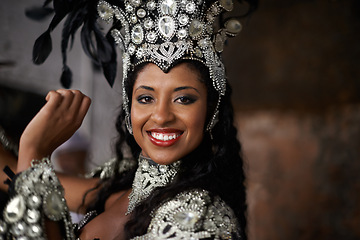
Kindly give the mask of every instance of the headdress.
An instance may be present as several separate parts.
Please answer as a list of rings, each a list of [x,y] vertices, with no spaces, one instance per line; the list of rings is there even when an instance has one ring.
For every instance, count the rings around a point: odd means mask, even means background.
[[[99,28],[94,20],[94,7],[88,5],[95,0],[83,0],[73,1],[67,0],[66,3],[77,2],[70,12],[64,28],[62,45],[64,60],[64,70],[62,80],[63,84],[68,82],[69,70],[66,64],[66,51],[69,39],[79,27],[83,20],[84,26],[82,33],[82,41],[86,53],[100,62],[103,67],[105,75],[109,83],[113,85],[116,69],[116,54],[114,48],[114,42],[121,48],[123,56],[123,106],[126,116],[126,125],[131,133],[129,98],[125,88],[129,73],[137,65],[146,62],[151,62],[155,64],[165,72],[167,72],[180,61],[185,60],[201,61],[208,69],[214,89],[218,92],[219,96],[215,112],[206,129],[210,131],[216,122],[220,100],[225,93],[226,87],[225,69],[220,56],[227,38],[235,36],[241,31],[241,24],[236,18],[224,19],[222,14],[233,10],[234,5],[233,0],[127,0],[98,0],[96,7],[99,17],[112,25],[106,38],[99,34]],[[91,33],[94,33],[97,47],[91,42]],[[49,30],[43,34],[43,39],[49,39]],[[221,20],[216,30],[216,21],[220,16]],[[34,51],[34,60],[36,63],[36,51]],[[56,7],[54,12],[59,15],[60,11],[56,12]],[[37,57],[42,60],[43,56]]]

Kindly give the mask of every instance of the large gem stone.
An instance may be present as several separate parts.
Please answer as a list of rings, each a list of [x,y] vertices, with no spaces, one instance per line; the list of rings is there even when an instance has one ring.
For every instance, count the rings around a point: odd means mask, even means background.
[[[177,10],[177,4],[175,0],[164,0],[160,3],[160,7],[161,13],[162,13],[166,15],[175,15]]]
[[[199,219],[199,217],[198,213],[190,211],[182,211],[184,212],[179,212],[174,215],[174,219],[180,224],[187,228],[192,228]]]
[[[132,30],[131,35],[132,40],[135,44],[139,44],[143,41],[144,37],[144,35],[142,27],[140,25],[136,25]]]
[[[55,191],[52,191],[47,194],[45,198],[44,211],[47,217],[52,220],[55,221],[61,220],[64,209],[64,205],[61,194]]]
[[[13,223],[17,221],[23,217],[26,209],[25,201],[24,198],[20,195],[18,195],[12,199],[11,200],[8,204],[5,209],[4,216],[5,221],[6,221],[9,223]]]
[[[99,16],[103,19],[106,20],[108,20],[112,18],[114,11],[110,5],[106,2],[102,1],[100,1],[97,8]]]
[[[158,26],[160,32],[165,38],[169,38],[172,37],[175,31],[175,22],[173,18],[168,16],[164,16],[159,19]]]
[[[191,22],[191,23],[189,27],[189,33],[191,37],[195,38],[201,35],[203,29],[203,25],[199,20],[195,19]]]
[[[231,19],[225,23],[225,25],[227,32],[233,34],[237,34],[242,30],[242,26],[240,22],[238,20],[234,19]]]
[[[233,1],[231,0],[221,0],[219,1],[222,7],[227,11],[232,11],[233,9]]]

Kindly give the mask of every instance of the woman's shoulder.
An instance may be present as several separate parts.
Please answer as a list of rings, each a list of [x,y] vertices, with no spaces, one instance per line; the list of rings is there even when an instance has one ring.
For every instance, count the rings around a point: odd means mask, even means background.
[[[235,216],[231,208],[218,196],[212,196],[211,193],[205,190],[197,189],[181,192],[172,199],[165,202],[152,213],[152,219],[147,232],[146,236],[143,236],[136,239],[144,239],[143,237],[153,239],[206,239],[210,238],[219,239],[238,239],[240,230]]]

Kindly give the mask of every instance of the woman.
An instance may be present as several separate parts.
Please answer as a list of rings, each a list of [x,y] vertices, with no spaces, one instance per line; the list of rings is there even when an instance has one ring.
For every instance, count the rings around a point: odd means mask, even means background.
[[[12,199],[5,209],[3,227],[8,229],[6,236],[25,237],[46,237],[50,239],[72,239],[76,236],[82,239],[246,239],[246,209],[243,164],[240,154],[240,145],[236,138],[236,130],[233,125],[233,114],[230,100],[231,90],[225,79],[224,67],[220,58],[226,36],[234,36],[238,31],[239,23],[229,19],[217,33],[212,30],[215,17],[223,12],[233,10],[233,1],[198,2],[169,0],[157,1],[145,1],[132,0],[119,3],[100,1],[97,5],[99,16],[106,21],[112,21],[111,35],[123,50],[123,109],[116,124],[120,135],[117,147],[117,159],[109,163],[89,179],[78,179],[54,173],[47,158],[58,146],[69,138],[80,126],[90,104],[90,99],[78,91],[72,90],[51,91],[46,98],[48,102],[28,126],[21,137],[17,170],[19,174],[13,180]],[[111,44],[105,42],[97,51],[109,83],[114,56]],[[73,233],[68,210],[88,212],[85,217]],[[85,9],[80,0],[69,15],[73,16],[80,9]],[[127,145],[132,155],[126,158],[123,153]],[[63,79],[69,74],[65,64]],[[84,25],[89,25],[88,18],[84,18]],[[102,54],[103,49],[108,49],[110,53]],[[47,39],[48,32],[41,36]],[[66,29],[73,29],[71,23]],[[121,27],[125,29],[125,33],[120,32]]]

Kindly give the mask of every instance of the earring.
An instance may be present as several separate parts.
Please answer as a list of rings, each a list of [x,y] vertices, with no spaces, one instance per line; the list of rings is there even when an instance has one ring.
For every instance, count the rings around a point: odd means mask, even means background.
[[[221,98],[221,96],[219,96],[217,104],[213,115],[210,121],[207,126],[206,131],[208,131],[210,135],[211,139],[213,139],[212,132],[211,132],[213,128],[219,120],[218,117],[219,113],[219,109]]]
[[[129,114],[126,114],[125,118],[125,122],[127,129],[131,135],[133,135],[133,131],[130,118]]]

